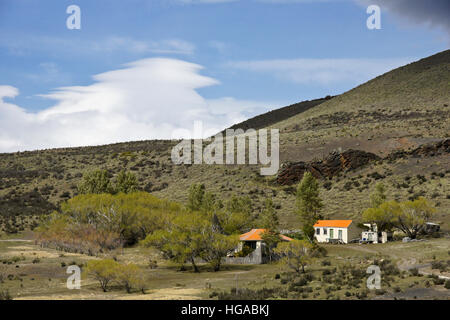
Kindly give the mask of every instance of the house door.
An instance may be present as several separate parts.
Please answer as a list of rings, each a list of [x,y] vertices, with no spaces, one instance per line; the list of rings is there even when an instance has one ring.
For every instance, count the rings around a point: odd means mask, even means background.
[[[330,229],[330,239],[333,239],[334,237],[334,229]]]
[[[338,230],[338,239],[341,240],[342,240],[342,230]]]

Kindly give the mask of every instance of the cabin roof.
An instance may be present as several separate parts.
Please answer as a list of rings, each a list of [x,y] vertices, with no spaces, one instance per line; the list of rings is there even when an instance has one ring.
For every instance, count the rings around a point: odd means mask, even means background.
[[[240,236],[240,240],[243,241],[262,241],[262,234],[266,232],[268,230],[264,229],[253,229],[248,232],[241,235]],[[285,241],[292,241],[293,239],[283,235],[280,235],[280,238]]]
[[[314,227],[329,227],[344,228],[348,228],[352,222],[352,220],[318,220],[316,224],[314,224]]]

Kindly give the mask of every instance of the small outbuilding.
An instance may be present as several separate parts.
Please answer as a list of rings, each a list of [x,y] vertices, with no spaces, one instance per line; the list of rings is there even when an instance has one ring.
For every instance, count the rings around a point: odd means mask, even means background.
[[[230,256],[226,258],[225,263],[232,264],[258,264],[265,263],[267,259],[266,258],[264,252],[265,243],[262,236],[268,230],[264,229],[253,229],[248,232],[240,235],[240,240],[239,244],[234,253]],[[237,253],[245,250],[250,252],[247,256],[243,257],[239,257],[233,256]],[[281,241],[292,241],[292,239],[286,236],[280,234]]]
[[[245,246],[249,247],[254,250],[259,250],[262,248],[264,240],[263,240],[262,236],[266,231],[266,229],[253,229],[248,232],[241,235],[240,234],[240,239],[239,250],[241,250]],[[283,241],[291,241],[292,239],[288,237],[281,234],[280,235],[280,239]]]
[[[348,243],[354,240],[359,240],[361,232],[361,230],[356,224],[353,220],[318,220],[314,226],[315,232],[315,239],[320,243]]]

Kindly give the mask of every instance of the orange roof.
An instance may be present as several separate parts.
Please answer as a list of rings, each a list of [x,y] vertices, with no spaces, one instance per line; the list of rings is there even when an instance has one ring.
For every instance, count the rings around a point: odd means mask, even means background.
[[[329,227],[344,228],[348,228],[352,222],[352,220],[318,220],[316,224],[314,224],[314,227]]]
[[[243,241],[262,241],[262,234],[266,232],[266,229],[252,229],[252,230],[248,232],[241,235],[240,236],[240,240]],[[286,236],[280,234],[280,238],[283,240],[288,241],[292,241],[293,239]]]

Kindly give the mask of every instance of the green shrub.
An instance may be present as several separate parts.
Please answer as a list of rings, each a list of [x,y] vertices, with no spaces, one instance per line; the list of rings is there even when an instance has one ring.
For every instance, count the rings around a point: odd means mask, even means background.
[[[447,289],[450,289],[450,280],[446,280],[445,283],[444,287]]]
[[[418,276],[419,274],[419,270],[417,268],[413,268],[409,270],[410,274],[413,276]]]
[[[331,261],[327,260],[324,260],[321,262],[322,266],[331,266]]]

